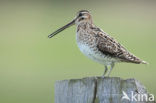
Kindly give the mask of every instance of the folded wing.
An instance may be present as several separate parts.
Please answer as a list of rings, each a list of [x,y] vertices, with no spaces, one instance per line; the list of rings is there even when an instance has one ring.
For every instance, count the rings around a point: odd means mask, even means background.
[[[120,44],[106,33],[102,31],[98,32],[96,36],[97,36],[97,47],[102,53],[111,57],[113,57],[120,60],[120,61],[125,62],[137,63],[137,64],[141,63],[145,63],[144,62],[129,52]]]

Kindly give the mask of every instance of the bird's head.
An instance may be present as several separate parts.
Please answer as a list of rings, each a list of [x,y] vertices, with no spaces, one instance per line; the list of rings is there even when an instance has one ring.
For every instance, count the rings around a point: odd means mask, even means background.
[[[90,14],[89,11],[85,10],[80,10],[82,11],[79,11],[74,19],[69,23],[57,30],[48,36],[50,38],[51,38],[55,35],[67,28],[75,24],[78,25],[83,22],[85,22],[92,23],[92,19]]]
[[[90,13],[88,13],[90,12],[86,10],[82,10],[78,12],[76,17],[75,18],[75,24],[78,25],[83,22],[93,23],[92,22],[92,18]]]

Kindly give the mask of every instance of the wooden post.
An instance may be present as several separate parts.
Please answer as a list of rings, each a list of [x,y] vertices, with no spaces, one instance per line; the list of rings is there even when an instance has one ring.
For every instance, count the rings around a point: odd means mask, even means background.
[[[55,103],[155,103],[154,101],[150,101],[155,98],[153,97],[152,99],[152,96],[148,94],[144,86],[138,81],[134,79],[130,79],[124,80],[118,77],[104,77],[106,78],[98,77],[88,77],[86,78],[80,79],[76,79],[57,81],[55,84]]]

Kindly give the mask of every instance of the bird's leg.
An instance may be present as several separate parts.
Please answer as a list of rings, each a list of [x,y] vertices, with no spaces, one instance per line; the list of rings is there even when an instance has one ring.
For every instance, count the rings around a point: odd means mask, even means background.
[[[114,66],[114,62],[113,64],[112,62],[111,67],[108,73],[108,78]]]
[[[105,76],[108,70],[107,66],[105,66],[105,71],[104,69],[103,78]]]

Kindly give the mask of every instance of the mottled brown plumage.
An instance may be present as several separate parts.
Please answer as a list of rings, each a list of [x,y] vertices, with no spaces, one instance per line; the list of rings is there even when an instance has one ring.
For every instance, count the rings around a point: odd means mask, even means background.
[[[119,61],[125,62],[138,63],[136,64],[141,63],[143,63],[142,60],[141,60],[129,52],[119,43],[111,37],[104,32],[100,31],[102,32],[98,32],[97,37],[98,42],[97,47],[99,50],[100,51],[106,55],[108,55],[112,57],[113,58],[119,59]]]
[[[63,30],[71,25],[76,24],[77,28],[76,38],[78,46],[80,49],[80,51],[88,57],[95,61],[104,65],[105,65],[105,69],[104,76],[107,72],[107,66],[110,65],[111,67],[110,72],[109,70],[108,77],[116,62],[126,62],[139,64],[142,63],[147,64],[145,63],[147,62],[143,61],[132,54],[119,43],[105,32],[99,28],[94,25],[90,13],[86,10],[82,10],[78,12],[77,15],[73,21],[61,28],[56,31],[50,35],[49,34],[50,39],[52,37]]]

